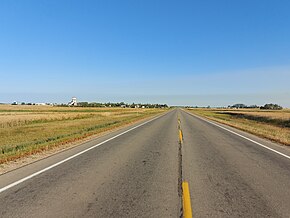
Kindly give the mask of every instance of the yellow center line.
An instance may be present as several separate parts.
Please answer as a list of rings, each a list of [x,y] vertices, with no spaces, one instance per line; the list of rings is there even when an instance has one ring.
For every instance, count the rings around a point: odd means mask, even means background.
[[[179,139],[182,144],[183,140],[182,130],[179,130]]]
[[[188,182],[183,181],[182,183],[183,197],[183,217],[186,218],[192,218],[192,210],[191,205],[190,194]]]

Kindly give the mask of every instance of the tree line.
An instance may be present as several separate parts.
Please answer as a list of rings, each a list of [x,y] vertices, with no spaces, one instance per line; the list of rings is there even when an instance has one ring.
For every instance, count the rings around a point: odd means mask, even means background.
[[[264,110],[282,110],[283,108],[283,107],[277,104],[269,103],[271,104],[266,104],[263,106],[252,105],[248,106],[244,104],[235,104],[231,106],[230,104],[228,107],[229,108],[234,108],[238,109],[249,108],[258,108]]]

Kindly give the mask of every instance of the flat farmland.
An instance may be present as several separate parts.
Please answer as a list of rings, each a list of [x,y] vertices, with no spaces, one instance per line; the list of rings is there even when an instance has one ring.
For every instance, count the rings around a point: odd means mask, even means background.
[[[79,141],[122,126],[141,120],[165,111],[165,109],[158,109],[104,108],[59,107],[45,106],[24,106],[0,105],[0,164],[26,156],[51,149],[59,146],[77,142]]]
[[[290,109],[279,110],[275,111],[275,110],[246,109],[189,109],[188,111],[194,114],[216,121],[248,132],[267,139],[286,145],[290,145]]]

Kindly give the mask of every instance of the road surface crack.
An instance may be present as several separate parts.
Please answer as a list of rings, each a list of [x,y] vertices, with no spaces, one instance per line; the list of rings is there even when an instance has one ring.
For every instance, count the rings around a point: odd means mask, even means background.
[[[183,197],[182,188],[182,183],[183,179],[182,170],[182,138],[181,140],[179,136],[178,151],[178,195],[180,199],[180,218],[184,217],[183,216],[183,208],[182,195]],[[181,122],[179,118],[178,119],[178,132],[180,133],[182,131],[181,128]]]

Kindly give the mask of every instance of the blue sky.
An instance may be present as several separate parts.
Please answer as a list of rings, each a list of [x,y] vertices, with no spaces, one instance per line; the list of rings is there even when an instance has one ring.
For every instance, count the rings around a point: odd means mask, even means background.
[[[84,101],[113,101],[165,103],[176,105],[224,106],[235,103],[262,104],[271,102],[290,107],[290,1],[258,0],[193,0],[189,1],[155,0],[114,0],[93,1],[29,0],[1,0],[0,5],[0,102],[22,101],[43,102],[68,102],[73,95]]]

